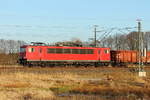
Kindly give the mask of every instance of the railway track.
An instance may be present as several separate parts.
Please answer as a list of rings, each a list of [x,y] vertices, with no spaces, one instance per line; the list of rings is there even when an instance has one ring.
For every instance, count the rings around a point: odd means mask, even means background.
[[[82,73],[88,72],[95,73],[93,72],[97,73],[104,72],[108,73],[113,72],[119,72],[119,71],[123,72],[127,72],[132,71],[130,72],[134,71],[132,72],[136,71],[134,69],[138,70],[136,69],[138,68],[128,68],[112,67],[92,67],[94,66],[88,67],[71,67],[73,66],[69,67],[71,66],[65,67],[30,67],[32,68],[28,67],[21,67],[23,66],[17,67],[8,66],[6,67],[0,67],[0,73],[3,72],[23,72],[38,73],[52,73],[67,72],[76,73],[80,72],[80,73],[84,72]],[[148,72],[150,72],[150,67],[147,67],[144,69]]]
[[[19,66],[15,67],[17,66],[0,66],[0,69],[47,69],[45,68],[50,69],[61,69],[59,68],[64,69],[73,69],[71,68],[76,69],[115,69],[113,68],[118,69],[127,69],[134,68],[138,68],[138,66],[136,67],[120,66],[109,67],[107,66],[101,66],[97,67],[91,66],[86,67],[82,66],[54,66],[52,67],[48,66],[44,67],[36,66],[29,67]],[[150,66],[145,66],[146,69],[149,69],[150,67]]]
[[[29,72],[33,73],[31,72],[36,73],[52,73],[67,72],[75,73],[82,72],[80,73],[84,72],[82,73],[87,72],[97,72],[95,73],[102,72],[108,72],[115,71],[114,68],[107,68],[101,67],[103,68],[97,67],[99,68],[91,67],[76,67],[78,68],[74,67],[43,67],[45,68],[39,67],[30,67],[32,68],[26,67],[0,67],[0,72]],[[121,69],[123,68],[118,68]]]

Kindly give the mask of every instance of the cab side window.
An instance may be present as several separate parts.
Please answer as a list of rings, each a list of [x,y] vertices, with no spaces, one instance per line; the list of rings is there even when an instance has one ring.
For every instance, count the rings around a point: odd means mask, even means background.
[[[33,48],[28,48],[28,50],[31,54],[32,53],[36,50]]]
[[[107,54],[109,53],[109,50],[104,50],[104,53]]]

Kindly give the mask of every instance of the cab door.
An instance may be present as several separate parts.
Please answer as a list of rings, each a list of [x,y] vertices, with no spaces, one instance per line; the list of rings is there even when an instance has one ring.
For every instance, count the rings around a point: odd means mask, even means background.
[[[27,52],[27,57],[29,61],[38,61],[39,59],[37,50],[38,48],[34,46],[30,47],[28,47]]]
[[[98,51],[98,60],[100,63],[101,59],[101,49],[98,49],[97,53]]]
[[[31,46],[33,47],[28,47],[28,50],[27,57],[29,61],[40,61],[42,58],[42,48],[40,48],[36,46]]]
[[[98,58],[100,62],[106,62],[110,61],[110,50],[107,48],[102,48],[98,49]]]
[[[98,51],[98,58],[99,62],[103,62],[104,58],[105,54],[104,56],[104,52],[103,48],[99,48]]]
[[[41,47],[39,48],[38,49],[38,56],[40,57],[38,57],[41,62],[42,58],[42,51],[43,51]]]

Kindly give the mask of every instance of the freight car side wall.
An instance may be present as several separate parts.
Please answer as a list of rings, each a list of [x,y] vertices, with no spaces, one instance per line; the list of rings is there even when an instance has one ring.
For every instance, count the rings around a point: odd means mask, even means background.
[[[150,51],[148,51],[146,57],[143,59],[147,62],[146,63],[150,64]]]
[[[116,51],[111,51],[111,61],[114,63],[137,63],[138,61],[138,52],[136,51],[120,50]]]

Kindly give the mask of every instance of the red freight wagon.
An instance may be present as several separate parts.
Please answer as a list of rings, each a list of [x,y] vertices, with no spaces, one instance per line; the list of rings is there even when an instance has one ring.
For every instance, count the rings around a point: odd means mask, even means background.
[[[137,63],[138,59],[137,60],[138,56],[138,52],[136,51],[123,50],[119,50],[117,51],[111,51],[111,61],[114,63]]]
[[[119,50],[115,51],[116,50],[112,51],[111,52],[111,61],[116,64],[129,63],[135,64],[139,62],[139,52],[138,51],[128,50]],[[150,52],[148,52],[142,56],[141,61],[146,64],[146,63],[150,63]]]
[[[25,64],[42,64],[63,63],[72,63],[81,64],[92,63],[96,64],[103,63],[109,63],[110,61],[110,48],[102,48],[84,47],[68,47],[46,46],[32,45],[28,45],[26,46],[22,46],[20,49],[20,60],[19,58],[20,63]]]
[[[150,52],[149,50],[146,54],[146,57],[142,58],[144,59],[142,60],[148,64],[150,64]]]

